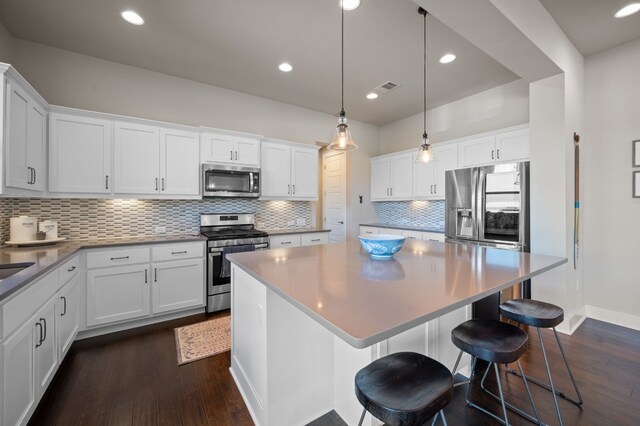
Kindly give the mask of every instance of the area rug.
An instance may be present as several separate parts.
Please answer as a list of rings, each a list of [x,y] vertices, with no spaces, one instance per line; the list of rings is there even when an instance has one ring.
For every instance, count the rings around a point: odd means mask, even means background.
[[[220,318],[177,328],[175,328],[175,336],[177,353],[178,365],[182,365],[224,352],[230,350],[231,339],[230,316]]]

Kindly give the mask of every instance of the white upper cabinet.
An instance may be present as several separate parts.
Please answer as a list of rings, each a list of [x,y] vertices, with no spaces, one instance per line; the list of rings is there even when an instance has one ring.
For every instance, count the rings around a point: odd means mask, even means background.
[[[433,190],[436,198],[444,199],[445,193],[445,181],[446,171],[458,169],[458,150],[456,145],[449,145],[441,147],[434,147],[434,155],[436,160],[435,169],[435,186]]]
[[[201,158],[202,162],[207,162],[229,164],[235,164],[241,166],[256,167],[260,167],[260,139],[230,134],[204,133],[201,137]]]
[[[459,164],[460,168],[511,161],[527,160],[529,157],[529,128],[521,128],[501,131],[475,138],[463,141],[458,144],[459,154]]]
[[[405,152],[378,158],[371,159],[371,197],[372,201],[398,200],[403,199],[410,199],[413,195],[413,178],[414,157],[412,153]]]
[[[157,194],[160,189],[160,174],[159,170],[160,160],[160,138],[159,129],[154,126],[120,122],[116,122],[114,140],[114,192],[122,194]]]
[[[422,198],[430,198],[435,196],[434,187],[436,184],[436,178],[437,170],[436,165],[437,161],[435,159],[427,163],[416,163],[414,166],[414,196]],[[435,158],[435,149],[434,151],[434,156]]]
[[[44,191],[46,179],[44,164],[46,141],[46,127],[47,118],[46,107],[29,94],[20,84],[12,79],[8,78],[6,86],[6,109],[5,134],[6,152],[5,171],[6,175],[5,186],[10,187],[35,191]]]
[[[198,195],[200,190],[199,185],[200,174],[199,161],[199,135],[194,132],[181,131],[177,130],[160,129],[160,174],[161,178],[160,187],[160,193],[168,195]]]
[[[111,193],[113,178],[111,171],[112,139],[113,122],[109,120],[85,117],[69,114],[51,113],[49,123],[49,191],[59,193],[94,193],[98,194]]]
[[[445,174],[447,170],[455,170],[458,165],[458,147],[454,144],[440,146],[432,146],[434,160],[427,163],[416,163],[414,167],[414,197],[418,198],[437,199],[444,199],[445,187]]]
[[[261,181],[261,198],[277,199],[306,200],[313,201],[318,199],[318,149],[314,147],[307,147],[280,141],[263,141],[261,151],[262,164],[260,177]]]
[[[530,155],[529,148],[529,128],[505,132],[496,135],[496,159],[501,162],[506,161],[515,161],[528,159]]]

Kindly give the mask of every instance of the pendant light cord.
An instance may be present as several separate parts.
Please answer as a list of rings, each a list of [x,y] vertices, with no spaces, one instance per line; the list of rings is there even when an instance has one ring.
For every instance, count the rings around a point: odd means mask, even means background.
[[[427,63],[426,48],[427,42],[426,21],[427,13],[428,12],[424,11],[423,18],[423,36],[424,40],[423,51],[423,109],[423,134],[427,135],[426,134],[427,120],[426,114],[427,116],[426,92],[427,90],[426,86],[427,82]]]
[[[341,114],[344,114],[344,6],[345,5],[341,4]]]

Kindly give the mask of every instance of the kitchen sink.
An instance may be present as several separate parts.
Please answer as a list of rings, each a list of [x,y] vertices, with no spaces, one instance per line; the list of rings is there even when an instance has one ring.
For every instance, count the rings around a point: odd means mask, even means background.
[[[1,264],[0,265],[0,281],[7,278],[35,264],[34,263],[30,263],[25,263]]]

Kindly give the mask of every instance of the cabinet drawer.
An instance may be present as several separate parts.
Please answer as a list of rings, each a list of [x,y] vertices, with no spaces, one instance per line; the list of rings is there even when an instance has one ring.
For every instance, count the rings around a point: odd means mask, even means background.
[[[290,235],[278,236],[270,237],[270,249],[278,248],[300,247],[301,241],[300,235],[292,234],[294,235]]]
[[[44,277],[31,284],[30,287],[3,305],[0,305],[1,319],[1,332],[0,341],[7,337],[27,320],[48,300],[58,291],[59,284],[57,271],[53,271]]]
[[[152,247],[152,259],[154,262],[192,258],[202,258],[204,255],[204,242],[189,242],[191,243],[168,244],[159,244]]]
[[[423,240],[444,242],[445,238],[444,234],[438,233],[424,232],[423,235]]]
[[[380,233],[380,229],[379,228],[364,226],[360,226],[360,234],[376,234]]]
[[[301,246],[308,246],[326,244],[328,243],[328,233],[313,233],[309,234],[301,234]]]
[[[150,252],[149,247],[136,247],[134,248],[123,248],[100,251],[92,251],[87,253],[87,269],[137,264],[142,263],[146,263],[150,261]]]
[[[388,232],[389,234],[399,233],[404,236],[408,239],[419,239],[417,240],[423,239],[423,233],[419,231],[402,230],[400,233],[399,230],[389,229]]]
[[[60,287],[64,286],[70,279],[77,275],[80,269],[80,256],[76,254],[72,259],[68,261],[58,268],[59,272],[59,281]]]

